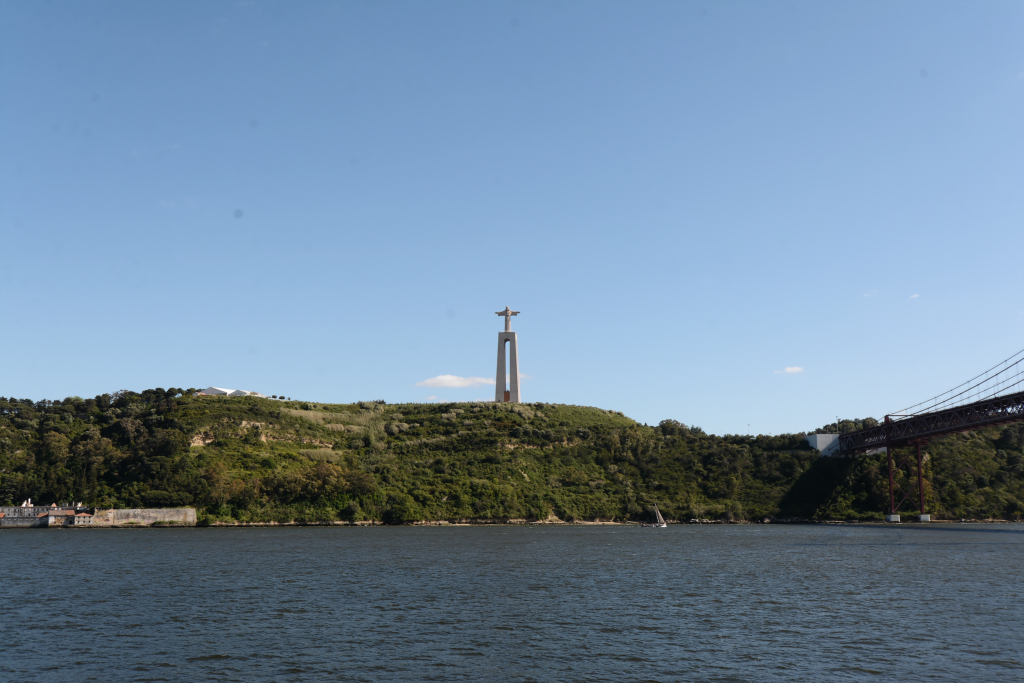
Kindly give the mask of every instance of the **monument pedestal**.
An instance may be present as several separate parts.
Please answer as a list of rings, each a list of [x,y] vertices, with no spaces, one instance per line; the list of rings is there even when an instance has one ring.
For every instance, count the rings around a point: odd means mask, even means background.
[[[498,342],[498,352],[496,376],[496,385],[495,402],[502,402],[521,403],[519,384],[518,369],[517,336],[515,332],[500,332]],[[506,344],[510,345],[508,356],[509,360],[508,365],[510,366],[506,371]]]
[[[521,399],[519,385],[517,340],[516,333],[511,330],[511,317],[520,314],[506,306],[505,310],[496,314],[505,318],[505,330],[499,334],[495,395],[495,403],[520,403]],[[508,370],[506,370],[506,344],[510,344]]]

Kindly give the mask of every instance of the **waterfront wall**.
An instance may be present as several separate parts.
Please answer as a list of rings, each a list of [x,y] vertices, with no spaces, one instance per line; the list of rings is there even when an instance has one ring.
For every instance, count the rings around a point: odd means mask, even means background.
[[[121,527],[131,527],[165,525],[195,526],[197,520],[195,508],[162,508],[160,509],[96,509],[92,526]]]
[[[33,506],[29,507],[13,506],[0,507],[0,527],[44,527],[48,526],[48,520],[46,516],[52,509],[48,506]]]
[[[121,527],[145,527],[159,525],[195,526],[197,521],[196,509],[192,508],[131,509],[96,509],[93,516],[82,515],[80,520],[87,520],[89,524],[69,523],[65,516],[57,517],[51,514],[56,510],[45,506],[22,507],[0,507],[0,527],[7,528],[53,527],[58,526]]]

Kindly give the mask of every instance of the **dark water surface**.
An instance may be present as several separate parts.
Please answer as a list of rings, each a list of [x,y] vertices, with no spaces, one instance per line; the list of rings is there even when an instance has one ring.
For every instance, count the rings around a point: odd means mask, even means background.
[[[3,530],[0,534],[0,618],[3,624],[0,681],[27,681],[702,681],[881,680],[1024,681],[1024,611],[1021,604],[1024,525],[852,526],[674,526],[662,530],[621,527],[278,528],[272,529]]]

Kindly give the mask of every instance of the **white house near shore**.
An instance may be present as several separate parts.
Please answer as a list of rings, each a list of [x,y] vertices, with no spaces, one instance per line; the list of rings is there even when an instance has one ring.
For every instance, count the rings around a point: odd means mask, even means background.
[[[266,396],[260,393],[256,392],[241,390],[236,390],[214,387],[209,387],[199,392],[199,395],[236,397],[247,396],[253,396],[266,398]]]

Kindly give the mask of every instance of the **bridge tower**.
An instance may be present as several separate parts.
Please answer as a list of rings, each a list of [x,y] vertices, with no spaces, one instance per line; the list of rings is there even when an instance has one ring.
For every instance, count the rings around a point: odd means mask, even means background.
[[[505,332],[499,332],[496,377],[495,402],[500,403],[504,402],[521,403],[519,383],[517,342],[516,333],[511,330],[511,317],[519,315],[519,311],[512,311],[507,305],[505,310],[495,313],[505,318]],[[510,345],[509,352],[509,368],[506,372],[506,345]]]

